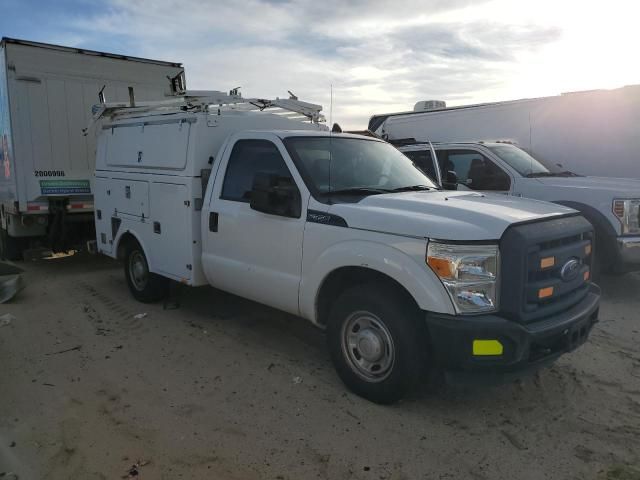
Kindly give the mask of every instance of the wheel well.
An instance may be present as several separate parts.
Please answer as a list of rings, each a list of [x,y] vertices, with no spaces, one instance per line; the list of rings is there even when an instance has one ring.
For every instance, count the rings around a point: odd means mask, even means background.
[[[117,259],[123,260],[129,247],[138,244],[139,246],[139,243],[135,236],[129,232],[125,232],[121,237],[117,247]]]
[[[615,241],[617,233],[609,220],[598,210],[588,205],[579,202],[563,201],[556,201],[556,203],[578,210],[593,226],[596,235],[596,239],[600,244],[596,244],[596,256],[603,262],[608,263],[614,258],[616,253],[615,246]]]
[[[322,326],[326,325],[330,309],[333,301],[343,292],[347,289],[365,283],[381,283],[403,297],[417,308],[419,308],[415,300],[412,296],[401,284],[391,277],[378,271],[365,267],[357,267],[341,267],[331,272],[323,281],[316,299],[316,303],[317,323]]]

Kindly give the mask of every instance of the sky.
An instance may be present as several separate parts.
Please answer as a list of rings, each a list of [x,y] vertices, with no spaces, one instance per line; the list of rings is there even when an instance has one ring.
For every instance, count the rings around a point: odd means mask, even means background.
[[[560,94],[569,91],[610,88],[640,83],[640,28],[636,27],[640,13],[640,2],[633,0],[393,0],[245,0],[241,2],[204,0],[0,0],[0,36],[17,38],[184,63],[188,89],[228,90],[240,86],[245,97],[273,98],[286,96],[289,89],[303,100],[323,105],[326,117],[346,129],[365,129],[370,115],[412,109],[417,100],[445,100],[448,106]]]

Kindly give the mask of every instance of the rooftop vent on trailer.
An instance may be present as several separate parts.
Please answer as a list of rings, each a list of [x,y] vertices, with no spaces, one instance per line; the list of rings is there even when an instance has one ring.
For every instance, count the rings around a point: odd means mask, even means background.
[[[446,102],[441,100],[428,100],[424,101],[420,101],[415,104],[413,110],[417,112],[420,111],[427,111],[446,108]]]

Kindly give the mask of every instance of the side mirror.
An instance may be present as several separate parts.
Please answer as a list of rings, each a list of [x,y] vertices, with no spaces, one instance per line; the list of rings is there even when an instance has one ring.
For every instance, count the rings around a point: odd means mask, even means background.
[[[447,171],[446,174],[445,178],[443,181],[443,188],[449,190],[457,190],[458,186],[458,177],[456,173],[457,172],[450,170],[452,171]]]
[[[300,218],[301,214],[301,197],[298,188],[290,177],[282,177],[274,173],[258,172],[254,177],[251,194],[250,208],[260,212],[275,215],[294,218]]]

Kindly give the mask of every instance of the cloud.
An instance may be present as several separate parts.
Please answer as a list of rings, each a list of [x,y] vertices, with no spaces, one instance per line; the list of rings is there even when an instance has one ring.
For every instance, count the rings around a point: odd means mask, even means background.
[[[241,85],[246,96],[274,97],[292,90],[302,99],[323,104],[328,116],[331,84],[334,91],[333,118],[348,128],[365,128],[369,115],[410,108],[416,100],[430,98],[464,101],[485,90],[499,88],[504,75],[522,53],[538,49],[557,40],[562,33],[557,29],[535,24],[506,24],[482,18],[461,21],[443,20],[441,16],[479,4],[470,0],[389,1],[343,0],[247,0],[241,3],[183,0],[178,4],[171,0],[107,0],[99,9],[71,16],[66,25],[69,38],[84,39],[85,47],[106,50],[117,48],[119,53],[184,62],[189,88],[225,90]]]
[[[516,48],[534,48],[540,44],[555,40],[559,35],[559,31],[555,28],[537,27],[533,26],[517,27],[506,25],[497,25],[482,21],[464,25],[446,23],[421,25],[400,29],[390,36],[396,47],[404,49],[419,57],[430,57],[434,60],[440,58],[466,61],[470,60],[499,61],[513,60]]]

